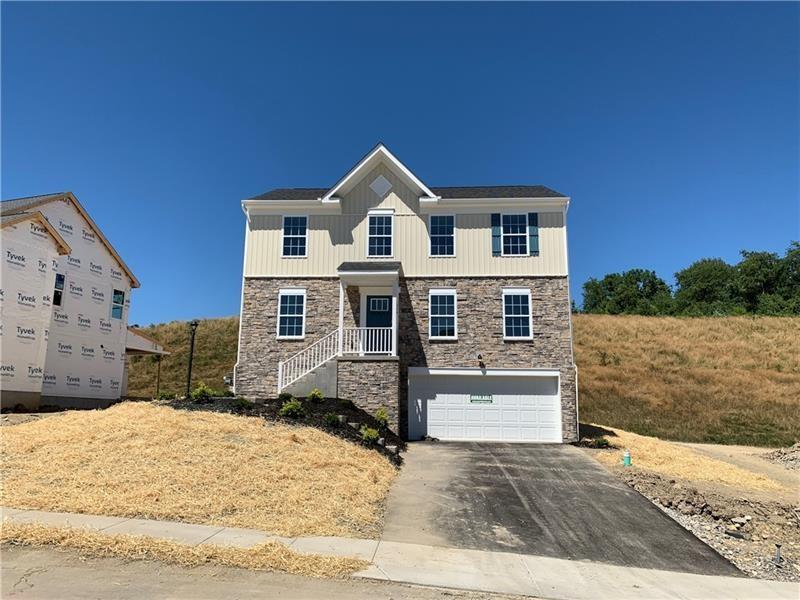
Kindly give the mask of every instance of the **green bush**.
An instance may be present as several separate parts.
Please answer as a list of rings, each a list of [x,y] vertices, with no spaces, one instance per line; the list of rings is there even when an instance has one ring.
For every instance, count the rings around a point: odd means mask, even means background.
[[[284,403],[279,411],[279,416],[296,419],[301,418],[305,415],[305,411],[300,401],[294,398]]]
[[[243,410],[247,410],[252,409],[255,405],[255,403],[245,398],[241,397],[237,397],[234,401],[234,408]]]
[[[278,400],[282,403],[286,403],[294,398],[292,394],[288,392],[281,392],[278,396]]]
[[[380,437],[379,430],[365,426],[362,426],[360,430],[361,437],[363,443],[371,445],[376,443]]]
[[[173,400],[177,398],[177,394],[173,392],[160,392],[158,396],[159,401],[160,400]]]
[[[317,402],[323,402],[324,398],[322,391],[315,387],[309,394],[307,398],[312,401]]]
[[[337,428],[341,426],[341,423],[337,414],[329,412],[324,415],[324,421],[326,426],[333,428]]]
[[[233,391],[227,388],[223,390],[214,390],[214,396],[217,397],[234,397],[235,395]]]
[[[377,422],[381,428],[388,428],[388,413],[385,407],[380,407],[376,412],[374,417]]]
[[[200,382],[196,388],[191,392],[190,396],[192,400],[201,402],[206,401],[214,395],[214,390],[209,387],[204,383]]]

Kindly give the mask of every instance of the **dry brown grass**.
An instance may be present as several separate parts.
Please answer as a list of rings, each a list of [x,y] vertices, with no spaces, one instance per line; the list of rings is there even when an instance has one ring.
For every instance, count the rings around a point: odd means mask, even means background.
[[[606,424],[642,434],[683,441],[772,446],[787,446],[800,439],[800,318],[778,317],[675,318],[627,316],[574,315],[574,334],[576,361],[579,366],[580,420]]]
[[[260,419],[202,412],[189,412],[143,403],[124,403],[103,411],[75,411],[58,417],[4,428],[0,440],[3,459],[3,485],[0,503],[9,507],[170,520],[213,525],[247,527],[287,536],[309,535],[374,536],[379,531],[383,502],[397,470],[382,456],[313,428],[270,424]]]
[[[741,488],[748,488],[765,491],[789,491],[780,484],[765,476],[741,468],[726,462],[704,456],[687,447],[647,436],[643,436],[617,429],[606,427],[616,435],[603,435],[617,450],[599,452],[595,454],[599,461],[609,465],[617,465],[621,463],[624,449],[630,449],[633,463],[637,466],[670,477],[675,477],[689,480],[711,482]]]
[[[208,545],[192,546],[171,541],[143,536],[125,535],[111,535],[79,528],[45,526],[37,523],[12,523],[7,521],[3,523],[0,539],[3,543],[33,546],[53,545],[61,548],[72,549],[93,557],[111,556],[137,560],[156,560],[188,567],[194,567],[209,563],[222,566],[243,568],[253,570],[269,570],[316,577],[344,577],[366,568],[370,564],[366,561],[356,559],[296,553],[278,542],[269,542],[247,549],[226,546]]]

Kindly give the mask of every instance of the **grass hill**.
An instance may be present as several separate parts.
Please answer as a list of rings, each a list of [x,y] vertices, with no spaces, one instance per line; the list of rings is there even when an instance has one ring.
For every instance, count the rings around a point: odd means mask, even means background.
[[[800,317],[756,317],[686,318],[589,315],[574,315],[575,356],[579,369],[579,406],[581,422],[595,422],[643,434],[682,441],[773,446],[787,446],[800,439]],[[202,382],[221,389],[223,376],[230,373],[236,360],[238,321],[236,317],[202,320],[197,332],[192,382]],[[162,361],[161,391],[184,393],[189,337],[187,323],[174,322],[141,329],[158,340],[173,354]],[[130,396],[151,396],[155,393],[156,365],[150,358],[142,358],[133,363],[129,375]]]

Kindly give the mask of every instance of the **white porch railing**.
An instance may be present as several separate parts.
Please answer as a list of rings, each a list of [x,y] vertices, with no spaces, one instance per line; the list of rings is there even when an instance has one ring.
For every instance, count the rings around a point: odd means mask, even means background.
[[[349,327],[341,330],[337,329],[279,364],[278,373],[278,388],[279,392],[308,373],[340,354],[347,355],[358,354],[356,355],[374,354],[395,355],[393,327]]]
[[[349,327],[343,329],[342,354],[383,354],[390,355],[394,354],[393,333],[392,327]]]

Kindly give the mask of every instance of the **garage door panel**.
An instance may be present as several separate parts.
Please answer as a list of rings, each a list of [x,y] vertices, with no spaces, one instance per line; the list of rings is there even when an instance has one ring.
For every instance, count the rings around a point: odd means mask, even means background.
[[[521,377],[517,376],[413,375],[409,377],[409,432],[413,440],[427,434],[445,440],[523,441],[534,442],[561,442],[561,417],[557,378],[552,376]]]

